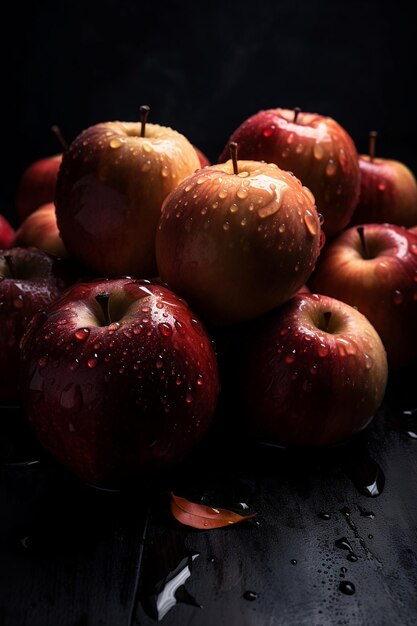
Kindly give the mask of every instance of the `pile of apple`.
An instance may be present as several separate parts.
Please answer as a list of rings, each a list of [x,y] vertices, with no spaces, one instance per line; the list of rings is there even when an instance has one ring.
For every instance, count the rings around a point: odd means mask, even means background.
[[[39,441],[58,460],[83,480],[96,485],[111,486],[166,470],[192,452],[210,429],[221,389],[227,392],[228,376],[213,339],[227,336],[233,346],[239,393],[244,397],[245,427],[258,440],[285,446],[321,446],[345,441],[368,426],[383,400],[389,374],[411,364],[417,357],[417,182],[409,168],[399,162],[375,157],[375,134],[371,134],[370,155],[359,155],[350,134],[331,117],[285,109],[262,110],[249,118],[232,134],[216,164],[212,164],[181,132],[147,122],[149,107],[142,106],[140,122],[101,122],[82,131],[60,154],[37,161],[23,173],[16,195],[17,232],[0,217],[0,356],[0,402],[20,402]]]

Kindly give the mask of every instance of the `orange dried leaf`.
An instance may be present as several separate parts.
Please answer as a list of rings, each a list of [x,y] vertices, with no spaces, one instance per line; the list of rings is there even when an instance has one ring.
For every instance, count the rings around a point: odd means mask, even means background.
[[[254,517],[257,514],[241,515],[229,510],[220,508],[214,508],[203,504],[191,502],[184,498],[175,495],[171,492],[171,511],[174,517],[182,524],[196,528],[205,530],[223,527],[231,525]]]

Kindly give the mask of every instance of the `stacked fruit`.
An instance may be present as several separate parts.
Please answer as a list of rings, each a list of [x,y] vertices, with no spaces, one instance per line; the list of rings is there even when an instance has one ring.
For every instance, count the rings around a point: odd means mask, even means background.
[[[345,441],[369,424],[383,400],[389,373],[409,364],[417,357],[417,235],[411,228],[417,224],[417,182],[405,164],[375,158],[373,142],[369,156],[359,156],[351,136],[332,117],[283,109],[260,111],[235,130],[214,166],[181,132],[147,122],[148,107],[141,107],[141,122],[101,122],[80,133],[59,156],[31,166],[23,175],[16,210],[21,222],[14,236],[6,229],[0,256],[0,338],[3,348],[0,369],[1,401],[21,401],[36,435],[47,450],[84,481],[99,485],[119,484],[125,480],[164,471],[193,451],[212,426],[219,394],[236,393],[243,397],[244,426],[256,439],[287,446],[320,446]],[[60,266],[58,287],[40,300],[38,285],[55,279],[35,268]],[[43,264],[31,260],[31,255],[44,256]],[[230,363],[235,371],[231,384]]]

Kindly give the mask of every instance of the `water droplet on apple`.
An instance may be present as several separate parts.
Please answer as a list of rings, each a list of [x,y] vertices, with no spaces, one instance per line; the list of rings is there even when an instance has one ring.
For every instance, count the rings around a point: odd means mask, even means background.
[[[224,231],[228,231],[230,228],[230,224],[228,222],[224,222],[226,223],[223,223],[223,229]]]
[[[237,212],[239,207],[238,206],[236,203],[232,203],[229,208],[229,210],[231,213],[235,213]]]
[[[354,595],[356,590],[354,584],[348,581],[341,581],[339,584],[339,590],[343,593],[347,595]]]
[[[223,199],[227,197],[228,193],[227,189],[221,189],[218,194],[218,197],[221,199]]]
[[[109,144],[112,149],[116,149],[120,148],[123,144],[123,141],[117,138],[113,138],[110,142],[110,144]]]
[[[185,187],[184,191],[188,193],[192,188],[192,186],[193,185],[189,184]]]
[[[191,404],[193,401],[193,397],[190,391],[188,391],[185,397],[185,401],[187,404]]]
[[[202,373],[198,374],[196,383],[198,387],[199,386],[202,386],[204,383],[204,377]]]
[[[152,164],[150,160],[147,160],[142,164],[141,169],[142,172],[148,172],[151,170],[152,166]]]
[[[203,184],[207,179],[205,178],[207,177],[202,176],[200,177],[196,180],[196,184],[199,185]]]
[[[197,319],[193,318],[191,320],[191,325],[192,327],[198,335],[202,336],[204,335],[204,331],[201,325],[201,324]]]
[[[319,343],[317,350],[318,355],[322,358],[327,357],[329,354],[330,350],[329,346],[323,343]]]
[[[395,290],[393,296],[393,302],[396,304],[402,304],[404,300],[404,296],[402,292],[399,290]]]
[[[77,358],[68,365],[69,369],[74,372],[75,371],[78,369],[79,365],[79,359]]]
[[[131,339],[133,337],[133,333],[131,329],[123,329],[123,334],[129,339]]]
[[[315,143],[314,147],[313,148],[313,155],[317,160],[321,160],[323,157],[325,152],[323,146],[319,143]]]
[[[267,127],[269,128],[264,129],[263,133],[262,133],[265,138],[268,138],[272,136],[273,132],[275,127],[273,126]]]
[[[186,330],[183,323],[181,321],[177,320],[175,320],[174,325],[179,334],[184,335],[186,334]]]
[[[167,178],[169,175],[169,169],[167,165],[164,165],[161,170],[161,174],[163,178]]]
[[[92,369],[96,367],[98,362],[98,356],[99,355],[95,354],[87,360],[87,364],[88,368]]]
[[[172,328],[170,324],[166,322],[163,322],[158,324],[158,328],[161,334],[165,337],[169,337],[171,336],[173,331]]]
[[[147,153],[151,153],[152,151],[152,147],[148,142],[144,142],[143,145],[143,150]]]
[[[317,234],[318,230],[317,218],[307,209],[304,215],[304,221],[308,231],[313,237]]]
[[[144,327],[140,324],[133,328],[133,331],[134,335],[140,335],[142,332],[143,328]]]
[[[327,176],[332,176],[336,173],[337,169],[337,165],[333,159],[330,159],[327,164],[325,171]]]
[[[377,185],[378,190],[382,192],[383,191],[385,191],[386,187],[386,183],[384,181],[380,181],[382,182],[379,182],[378,187]]]
[[[370,369],[371,369],[373,364],[373,360],[371,356],[369,354],[365,353],[364,354],[365,368],[369,370]]]
[[[23,308],[24,304],[23,300],[23,296],[20,294],[13,299],[13,304],[14,308],[19,309]]]
[[[248,196],[248,191],[245,187],[241,187],[237,192],[236,194],[239,199],[246,199]]]
[[[75,331],[74,336],[78,341],[82,341],[86,339],[89,335],[90,334],[90,330],[87,328],[80,328]]]

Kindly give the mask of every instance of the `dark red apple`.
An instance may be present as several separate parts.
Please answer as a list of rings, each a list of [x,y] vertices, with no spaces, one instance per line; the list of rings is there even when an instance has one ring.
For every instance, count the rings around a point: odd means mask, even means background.
[[[19,343],[33,315],[44,309],[47,305],[58,297],[67,285],[66,277],[60,262],[46,253],[34,247],[23,248],[14,247],[0,252],[0,402],[16,402],[19,398],[18,380],[19,376]]]
[[[371,132],[370,137],[370,144],[369,155],[359,155],[359,165],[361,173],[361,184],[359,202],[353,214],[350,225],[369,223],[389,223],[407,227],[414,226],[417,222],[417,181],[411,170],[403,163],[399,161],[375,156],[375,150],[376,132]]]
[[[23,173],[18,183],[16,194],[16,200],[15,209],[20,222],[21,222],[34,211],[41,206],[54,200],[57,176],[62,160],[62,152],[54,155],[45,157],[37,160],[29,165]]]
[[[195,145],[194,148],[196,152],[200,162],[200,167],[203,168],[203,167],[211,165],[210,161],[209,160],[205,154],[198,148]]]
[[[219,388],[217,361],[211,341],[204,328],[185,302],[165,287],[148,281],[125,278],[94,281],[73,286],[39,318],[34,320],[22,343],[23,403],[32,427],[42,445],[59,461],[84,481],[95,485],[118,487],[136,478],[158,474],[181,460],[193,450],[207,432],[214,414]]]
[[[365,428],[371,421],[384,397],[387,379],[387,363],[385,350],[380,338],[366,317],[349,305],[329,297],[312,294],[299,294],[282,306],[254,323],[246,343],[243,366],[244,374],[241,383],[249,417],[249,430],[257,439],[266,443],[302,447],[324,446],[345,441]]]
[[[344,301],[355,307],[367,317],[377,330],[386,348],[389,366],[393,370],[405,365],[417,356],[417,235],[413,234],[403,227],[387,224],[366,224],[357,227],[353,226],[341,233],[323,249],[309,282],[309,286],[313,292],[325,294]]]
[[[6,217],[0,214],[0,250],[8,248],[12,245],[15,235],[15,231],[11,224],[6,218]]]
[[[140,277],[148,277],[156,275],[155,250],[155,234],[163,200],[183,179],[200,167],[196,151],[184,135],[170,128],[152,124],[117,121],[97,124],[83,131],[70,145],[64,156],[58,177],[56,195],[56,208],[58,228],[68,252],[96,274],[106,276],[134,275]]]
[[[24,247],[33,246],[43,250],[51,255],[63,258],[67,258],[68,254],[64,244],[60,236],[56,220],[55,204],[51,202],[40,207],[25,218],[16,231],[13,245]]]
[[[324,217],[323,230],[328,238],[340,231],[348,224],[359,198],[360,176],[356,146],[347,131],[333,118],[315,113],[302,112],[298,109],[293,110],[279,108],[259,111],[243,122],[232,134],[219,158],[219,163],[228,159],[230,142],[236,142],[239,147],[239,154],[241,159],[263,160],[269,163],[275,163],[281,168],[293,172],[313,193],[318,210]]]
[[[175,291],[184,297],[206,322],[216,325],[239,323],[262,314],[292,297],[310,276],[320,251],[320,222],[312,195],[294,175],[280,169],[275,165],[251,161],[230,161],[204,168],[186,179],[170,194],[164,203],[156,237],[156,251],[159,276]]]

